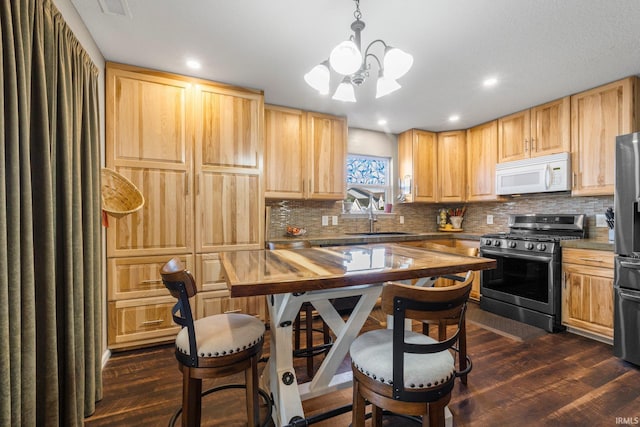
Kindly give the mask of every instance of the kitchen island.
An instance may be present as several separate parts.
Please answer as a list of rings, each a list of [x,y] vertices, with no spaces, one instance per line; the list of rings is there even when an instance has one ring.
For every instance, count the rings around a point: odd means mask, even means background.
[[[301,401],[350,386],[351,372],[336,375],[339,366],[347,354],[350,344],[357,335],[379,297],[384,282],[406,280],[485,269],[495,268],[495,260],[434,251],[422,248],[390,243],[296,249],[234,251],[221,254],[221,261],[226,274],[228,286],[232,297],[267,295],[271,326],[270,331],[272,343],[270,358],[262,377],[262,384],[270,389],[275,404],[274,420],[277,426],[289,424],[298,417],[305,418]],[[292,344],[292,323],[303,302],[311,303],[337,337],[312,382],[298,385],[293,367]],[[360,297],[352,313],[345,321],[331,303],[331,299],[351,296]]]

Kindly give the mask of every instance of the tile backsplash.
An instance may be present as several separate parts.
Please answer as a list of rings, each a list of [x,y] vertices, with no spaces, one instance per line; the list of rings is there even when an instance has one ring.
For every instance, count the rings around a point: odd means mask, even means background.
[[[480,234],[508,231],[507,223],[509,214],[544,213],[583,213],[587,215],[587,233],[589,238],[608,241],[608,228],[596,228],[596,214],[602,214],[614,203],[613,196],[573,197],[565,193],[531,195],[509,198],[504,201],[492,202],[433,204],[395,204],[391,214],[379,214],[374,225],[376,231],[431,232],[437,232],[437,216],[439,209],[467,206],[462,227],[466,232]],[[351,232],[369,232],[369,223],[367,215],[342,214],[342,201],[283,200],[266,200],[268,215],[266,240],[279,238],[285,235],[287,224],[306,228],[308,235],[313,236],[333,235]],[[329,226],[322,226],[322,216],[329,216]],[[487,215],[493,215],[493,225],[487,225]],[[331,225],[333,216],[338,216],[338,225]],[[400,224],[400,217],[404,217],[404,224]]]

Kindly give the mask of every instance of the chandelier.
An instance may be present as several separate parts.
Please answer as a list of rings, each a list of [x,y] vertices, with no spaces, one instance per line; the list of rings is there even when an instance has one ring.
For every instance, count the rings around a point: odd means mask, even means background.
[[[366,24],[360,19],[362,15],[359,7],[359,0],[354,0],[356,4],[356,9],[354,13],[355,21],[351,24],[351,28],[354,33],[349,39],[340,43],[332,50],[328,59],[317,65],[304,76],[305,81],[322,95],[329,94],[330,73],[330,67],[336,72],[343,76],[332,98],[336,100],[348,102],[356,102],[354,87],[361,86],[368,77],[371,66],[368,60],[375,60],[378,65],[378,74],[376,94],[376,99],[396,91],[402,86],[396,80],[408,72],[413,63],[413,56],[399,49],[388,45],[381,39],[377,39],[371,42],[362,53],[361,44],[361,33]],[[370,52],[373,46],[380,44],[384,47],[384,54],[382,62],[374,53]]]

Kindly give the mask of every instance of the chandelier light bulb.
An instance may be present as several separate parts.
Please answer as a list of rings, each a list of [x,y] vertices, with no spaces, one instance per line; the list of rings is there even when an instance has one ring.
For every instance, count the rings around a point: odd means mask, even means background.
[[[322,63],[315,66],[315,67],[303,76],[307,84],[318,91],[320,94],[325,95],[329,93],[330,72],[326,61]]]
[[[333,69],[340,74],[345,75],[349,75],[357,71],[362,66],[362,55],[355,43],[352,41],[348,40],[340,43],[333,49],[330,55],[330,64]]]
[[[345,102],[356,102],[355,93],[354,88],[350,81],[349,77],[345,77],[336,90],[332,98],[332,99]]]
[[[377,82],[376,98],[379,98],[389,94],[401,88],[401,85],[395,80],[388,77],[384,76],[382,72],[380,72]]]
[[[397,48],[395,48],[388,46],[385,50],[383,65],[385,76],[394,80],[399,78],[406,74],[412,66],[413,62],[413,56]]]

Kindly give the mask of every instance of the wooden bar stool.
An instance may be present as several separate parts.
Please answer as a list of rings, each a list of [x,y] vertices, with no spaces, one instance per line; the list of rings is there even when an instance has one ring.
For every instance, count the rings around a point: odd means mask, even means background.
[[[353,404],[352,427],[364,427],[366,400],[372,404],[372,425],[378,427],[382,426],[382,409],[402,414],[422,416],[422,426],[427,427],[445,427],[444,408],[449,402],[455,379],[458,375],[455,365],[455,359],[449,350],[458,340],[472,283],[461,284],[445,287],[421,287],[392,283],[384,284],[382,296],[382,310],[393,317],[393,329],[380,329],[366,332],[354,340],[350,348],[353,378]],[[405,319],[438,322],[442,319],[457,319],[458,328],[450,338],[439,341],[421,333],[405,330]]]
[[[328,352],[332,342],[328,326],[323,320],[322,325],[322,329],[317,331],[323,333],[323,345],[317,346],[313,346],[313,313],[314,307],[310,302],[304,302],[294,321],[294,357],[306,357],[306,367],[307,377],[312,378],[314,374],[314,356]],[[293,249],[310,248],[311,246],[307,240],[300,240],[284,243],[277,243],[269,242],[267,246],[270,250],[279,249]],[[301,331],[305,330],[305,347],[301,347]],[[301,324],[301,314],[305,313],[305,327],[303,328]]]
[[[194,321],[189,298],[195,296],[197,291],[194,279],[190,272],[185,269],[178,258],[173,258],[161,268],[160,273],[164,284],[173,296],[178,300],[172,311],[174,321],[182,327],[176,338],[176,356],[183,376],[182,427],[200,426],[201,412],[202,379],[221,377],[244,371],[246,387],[246,408],[249,426],[259,426],[258,381],[257,367],[264,341],[265,326],[263,322],[250,315],[235,313],[213,315]]]

